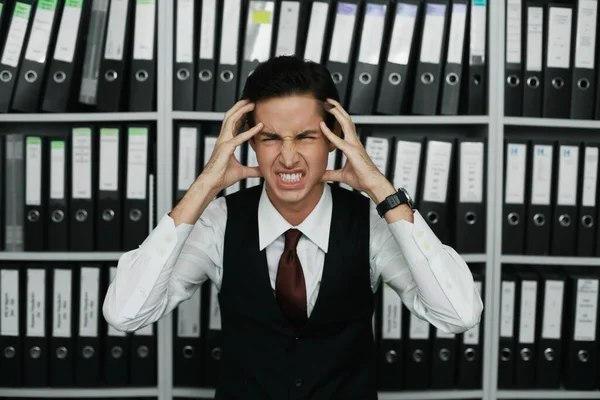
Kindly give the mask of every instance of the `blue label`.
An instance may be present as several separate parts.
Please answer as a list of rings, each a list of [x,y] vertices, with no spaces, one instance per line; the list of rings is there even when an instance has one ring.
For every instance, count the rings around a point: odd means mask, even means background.
[[[382,4],[372,4],[370,2],[367,6],[366,15],[379,16],[383,17],[385,14],[386,6]]]
[[[338,14],[347,15],[355,15],[357,10],[357,6],[356,4],[348,3],[339,3],[338,6],[337,12]]]
[[[446,5],[438,4],[427,4],[426,14],[431,15],[445,16]]]
[[[466,13],[467,6],[465,5],[467,4],[454,4],[453,7],[453,12]]]
[[[403,15],[412,17],[416,17],[417,11],[417,6],[412,4],[399,3],[398,5],[397,3],[397,14],[399,15]]]
[[[481,6],[485,7],[486,5],[486,0],[473,0],[473,5],[476,6]]]

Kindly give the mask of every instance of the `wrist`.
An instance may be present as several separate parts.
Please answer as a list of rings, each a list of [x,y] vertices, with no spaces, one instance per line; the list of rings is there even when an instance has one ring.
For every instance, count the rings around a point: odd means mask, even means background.
[[[376,205],[380,203],[384,200],[389,196],[393,194],[397,191],[390,182],[386,179],[387,180],[382,181],[366,191],[369,196],[373,201]]]

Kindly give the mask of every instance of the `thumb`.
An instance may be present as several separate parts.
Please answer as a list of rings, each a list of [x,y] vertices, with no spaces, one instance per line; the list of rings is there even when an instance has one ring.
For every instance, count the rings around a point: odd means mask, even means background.
[[[341,168],[336,170],[326,170],[321,178],[321,182],[326,182],[330,181],[335,182],[343,182],[343,176]]]
[[[259,167],[253,167],[243,166],[242,164],[242,169],[244,178],[255,177],[262,177],[262,175],[259,169]]]

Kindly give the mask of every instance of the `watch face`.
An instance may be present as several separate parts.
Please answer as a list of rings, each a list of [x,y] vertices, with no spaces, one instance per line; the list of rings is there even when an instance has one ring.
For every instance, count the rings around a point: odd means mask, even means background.
[[[409,194],[407,190],[403,188],[398,189],[403,192],[406,197],[406,198],[408,202],[408,206],[409,204],[410,208],[414,208],[414,203],[412,198]]]

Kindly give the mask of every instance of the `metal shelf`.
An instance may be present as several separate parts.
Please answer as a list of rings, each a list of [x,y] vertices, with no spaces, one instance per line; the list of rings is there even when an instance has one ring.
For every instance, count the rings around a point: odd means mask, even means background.
[[[488,256],[485,254],[460,254],[464,261],[468,263],[483,263],[487,262]]]
[[[98,387],[96,388],[83,389],[77,388],[0,388],[0,397],[15,398],[25,398],[29,397],[33,398],[37,397],[44,398],[96,398],[100,399],[116,397],[154,397],[158,396],[158,388],[106,388]]]
[[[378,399],[383,400],[429,400],[462,399],[482,399],[484,393],[480,390],[465,391],[463,390],[444,390],[436,391],[428,390],[425,391],[378,392]],[[173,397],[190,398],[213,398],[215,393],[214,389],[174,388],[173,391]]]
[[[401,125],[483,125],[489,123],[489,118],[485,116],[411,116],[413,115],[399,116],[371,115],[353,115],[352,120],[357,124],[371,124],[382,125],[386,124]],[[223,121],[224,113],[218,112],[187,112],[173,111],[172,116],[173,120],[219,121]]]
[[[499,390],[497,398],[500,399],[600,399],[600,391],[580,391],[558,390]]]
[[[124,252],[95,252],[90,252],[0,252],[0,261],[117,261]]]
[[[0,114],[0,123],[7,122],[26,122],[30,123],[43,122],[63,122],[67,123],[72,122],[117,122],[140,121],[156,121],[158,114],[155,112],[122,112],[120,113],[45,113],[22,114]]]
[[[527,126],[538,127],[561,128],[571,128],[594,129],[600,129],[600,121],[596,120],[575,120],[551,118],[536,118],[514,117],[504,117],[503,122],[505,126]]]
[[[501,262],[505,264],[516,264],[539,265],[554,265],[587,266],[596,266],[600,267],[600,257],[573,257],[551,256],[532,256],[510,255],[505,255],[501,257]]]

